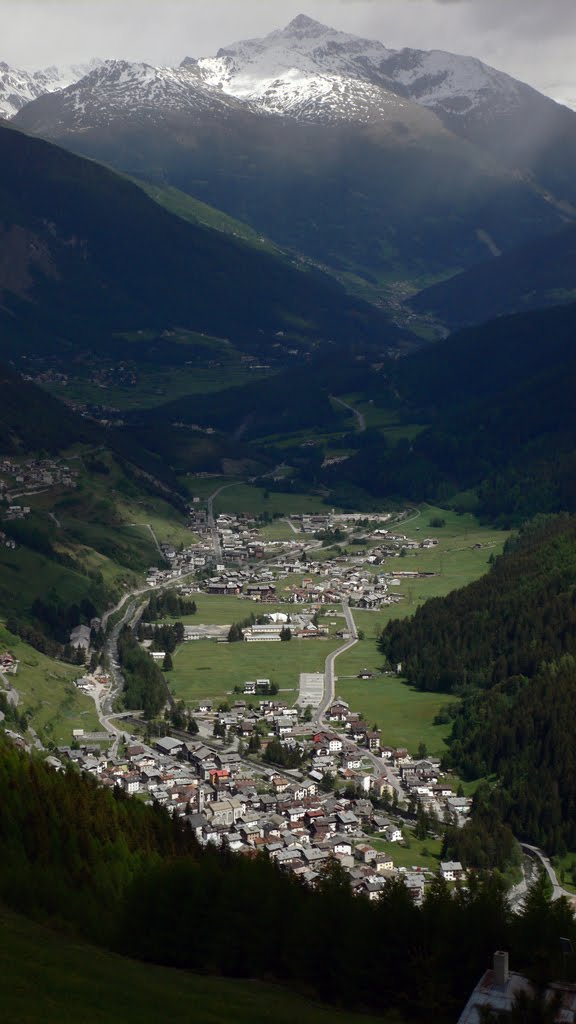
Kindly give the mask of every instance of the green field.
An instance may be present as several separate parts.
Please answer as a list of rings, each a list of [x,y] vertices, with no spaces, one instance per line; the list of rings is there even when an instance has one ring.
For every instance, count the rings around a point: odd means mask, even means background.
[[[253,1024],[268,1021],[278,1024],[348,1024],[376,1024],[376,1020],[396,1021],[396,1017],[378,1018],[347,1013],[311,1002],[280,987],[261,983],[200,976],[140,963],[105,952],[54,932],[5,910],[0,910],[0,968],[2,975],[2,1017],[7,1024],[157,1024],[160,1020],[174,1024]]]
[[[196,615],[178,616],[172,621],[178,620],[188,625],[202,624],[207,625],[230,625],[234,622],[240,622],[246,619],[252,614],[257,617],[276,612],[282,612],[290,616],[294,616],[307,607],[305,606],[279,602],[274,604],[262,603],[236,597],[223,597],[201,593],[193,595],[197,610]],[[341,612],[335,619],[334,612],[329,608],[323,607],[320,612],[318,624],[327,626],[332,634],[345,625]]]
[[[445,750],[444,740],[450,730],[450,725],[435,726],[432,719],[444,705],[455,702],[454,696],[418,691],[408,686],[401,680],[391,675],[367,681],[355,679],[343,679],[339,673],[335,693],[348,702],[352,710],[362,712],[370,724],[377,722],[382,731],[382,744],[392,746],[405,746],[412,754],[416,753],[419,743],[424,741],[430,754],[442,754]],[[337,673],[341,672],[340,659],[336,661]]]
[[[59,564],[36,552],[23,548],[12,550],[0,546],[0,574],[2,581],[0,589],[0,607],[4,613],[18,615],[26,612],[36,597],[41,593],[45,594],[51,590],[55,591],[62,602],[71,603],[80,601],[86,596],[87,588],[86,578],[78,572]]]
[[[388,408],[382,408],[370,401],[366,401],[365,397],[361,394],[351,394],[340,397],[356,410],[363,415],[368,429],[377,428],[392,445],[402,438],[412,440],[425,429],[425,425],[413,423],[402,423],[397,413]]]
[[[88,732],[99,731],[101,727],[96,714],[94,702],[72,685],[72,680],[83,674],[84,668],[71,666],[47,657],[33,649],[0,625],[0,652],[9,652],[21,661],[17,675],[7,677],[20,696],[19,712],[30,713],[31,725],[45,742],[52,741],[58,744],[69,744],[72,740],[73,729],[82,728]]]
[[[233,387],[241,387],[270,376],[270,371],[249,371],[247,367],[235,363],[214,368],[196,367],[157,367],[148,371],[139,366],[137,370],[137,383],[133,385],[101,386],[86,378],[69,378],[68,383],[50,383],[44,387],[56,397],[82,403],[91,403],[125,410],[150,409],[189,395],[211,394]]]
[[[173,657],[174,668],[168,677],[170,687],[176,697],[194,706],[200,698],[209,699],[228,699],[235,685],[242,685],[245,681],[260,678],[269,678],[279,686],[281,698],[288,703],[295,703],[298,694],[300,672],[323,672],[326,656],[338,646],[339,641],[319,640],[294,640],[283,643],[245,643],[221,644],[211,641],[192,641],[180,646]]]
[[[405,826],[403,831],[407,839],[407,845],[400,843],[391,843],[376,837],[370,837],[369,844],[380,852],[385,852],[393,859],[395,867],[404,867],[410,869],[419,867],[435,872],[439,871],[442,840],[430,838],[423,840],[416,839],[411,829]]]
[[[199,593],[193,595],[197,610],[196,614],[191,616],[179,616],[178,620],[188,624],[227,625],[244,620],[252,614],[257,616],[275,612],[284,612],[292,615],[297,609],[294,605],[284,604],[263,604],[249,600],[231,596],[218,596]]]
[[[261,529],[260,532],[263,539],[271,541],[279,540],[284,541],[293,541],[302,540],[302,535],[297,535],[288,523],[283,520],[279,519]]]
[[[435,537],[438,541],[437,547],[408,554],[402,558],[387,560],[381,569],[388,572],[429,571],[438,574],[430,578],[402,580],[401,586],[392,588],[393,593],[403,595],[403,602],[373,612],[352,609],[357,630],[364,632],[365,638],[337,659],[336,666],[338,695],[347,700],[354,710],[363,712],[370,722],[378,722],[383,731],[383,743],[391,745],[406,745],[414,754],[420,741],[424,741],[431,753],[442,753],[450,726],[433,726],[433,718],[444,704],[454,702],[454,696],[416,692],[394,677],[381,677],[368,681],[357,680],[357,674],[365,668],[378,674],[383,667],[383,658],[377,647],[376,640],[385,624],[390,620],[409,616],[428,598],[444,595],[477,579],[488,570],[490,555],[500,553],[509,533],[482,526],[471,514],[460,514],[424,505],[410,521],[391,527],[392,531],[404,534],[410,538]],[[428,524],[437,517],[445,519],[445,526],[436,529]]]
[[[281,513],[286,515],[315,512],[326,513],[329,509],[320,496],[311,494],[297,494],[277,492],[269,492],[264,488],[240,482],[235,487],[228,487],[215,499],[214,506],[215,513],[235,512],[261,514],[268,511],[270,514]],[[213,490],[217,489],[220,485],[216,483]]]

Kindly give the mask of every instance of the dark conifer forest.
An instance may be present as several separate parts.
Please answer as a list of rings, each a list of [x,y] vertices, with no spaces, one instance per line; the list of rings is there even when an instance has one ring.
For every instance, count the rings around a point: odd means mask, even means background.
[[[507,545],[486,576],[467,587],[426,603],[410,620],[391,622],[382,632],[379,646],[392,663],[402,662],[406,678],[420,689],[447,692],[463,697],[461,704],[452,708],[453,723],[447,761],[468,779],[495,777],[499,781],[484,785],[476,797],[477,807],[487,803],[522,838],[537,842],[552,852],[562,853],[576,845],[576,774],[573,767],[576,736],[576,518],[564,515],[539,517],[527,523]]]
[[[378,904],[355,896],[338,864],[331,864],[314,892],[261,855],[249,860],[212,847],[200,848],[184,820],[174,820],[160,807],[148,807],[116,790],[109,792],[73,768],[59,773],[1,740],[0,745],[0,785],[4,797],[0,805],[0,896],[10,907],[106,947],[151,962],[216,974],[273,980],[341,1006],[371,1009],[379,1013],[394,1008],[407,1020],[452,1021],[495,948],[510,948],[517,964],[534,974],[555,972],[559,963],[559,935],[576,938],[576,927],[566,903],[548,904],[543,881],[537,881],[520,916],[511,915],[498,877],[472,876],[467,888],[452,893],[442,879],[431,884],[422,907],[416,907],[404,883],[390,880]]]

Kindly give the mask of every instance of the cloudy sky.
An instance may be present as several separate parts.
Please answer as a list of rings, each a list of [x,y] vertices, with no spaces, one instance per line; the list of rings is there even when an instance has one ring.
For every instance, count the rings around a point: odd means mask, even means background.
[[[93,56],[114,57],[168,64],[178,63],[185,55],[204,56],[235,40],[262,35],[284,25],[300,12],[348,32],[379,39],[389,47],[441,48],[478,57],[556,97],[576,106],[576,0],[0,0],[2,32],[0,59],[12,65],[30,68],[85,60]]]

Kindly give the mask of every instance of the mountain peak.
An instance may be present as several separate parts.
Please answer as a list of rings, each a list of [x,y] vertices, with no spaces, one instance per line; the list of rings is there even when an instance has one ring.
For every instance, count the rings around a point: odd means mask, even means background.
[[[311,18],[304,14],[300,14],[289,23],[285,30],[286,33],[292,33],[294,32],[308,34],[322,34],[329,30],[326,26]]]

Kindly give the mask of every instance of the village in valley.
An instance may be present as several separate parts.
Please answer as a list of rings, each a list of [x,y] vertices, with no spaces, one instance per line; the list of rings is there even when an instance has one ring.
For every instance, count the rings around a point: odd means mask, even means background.
[[[95,701],[102,731],[74,730],[71,743],[52,747],[47,760],[59,771],[69,762],[98,779],[100,784],[161,805],[186,819],[201,844],[212,843],[251,857],[260,852],[313,886],[335,859],[348,876],[353,890],[375,900],[389,877],[401,876],[418,903],[428,882],[440,872],[448,882],[465,877],[460,863],[440,860],[442,828],[464,824],[472,803],[442,769],[440,757],[429,755],[423,742],[416,749],[390,742],[385,720],[373,723],[338,692],[337,659],[353,649],[363,636],[353,617],[401,606],[407,581],[434,576],[430,569],[407,568],[406,554],[436,549],[438,537],[412,538],[422,529],[409,512],[372,514],[318,513],[266,518],[247,513],[215,515],[212,508],[193,501],[189,511],[190,545],[161,545],[165,566],[150,568],[142,595],[113,629],[102,661],[75,680],[77,690]],[[122,667],[118,659],[118,630],[127,623],[147,655],[165,670],[166,704],[162,720],[147,723],[139,711],[122,710]],[[189,683],[184,666],[211,660],[216,667],[225,653],[230,668],[219,689]],[[353,673],[367,687],[399,677],[402,666],[369,666]],[[102,626],[99,621],[72,630],[70,645],[81,649],[88,665],[93,629]],[[17,690],[17,668],[5,653],[2,676],[6,690]],[[179,618],[178,648],[166,652],[161,644]],[[167,615],[170,593],[192,614]],[[28,740],[14,732],[14,740],[24,746]],[[279,663],[287,669],[278,682]],[[294,678],[285,686],[287,670]]]

